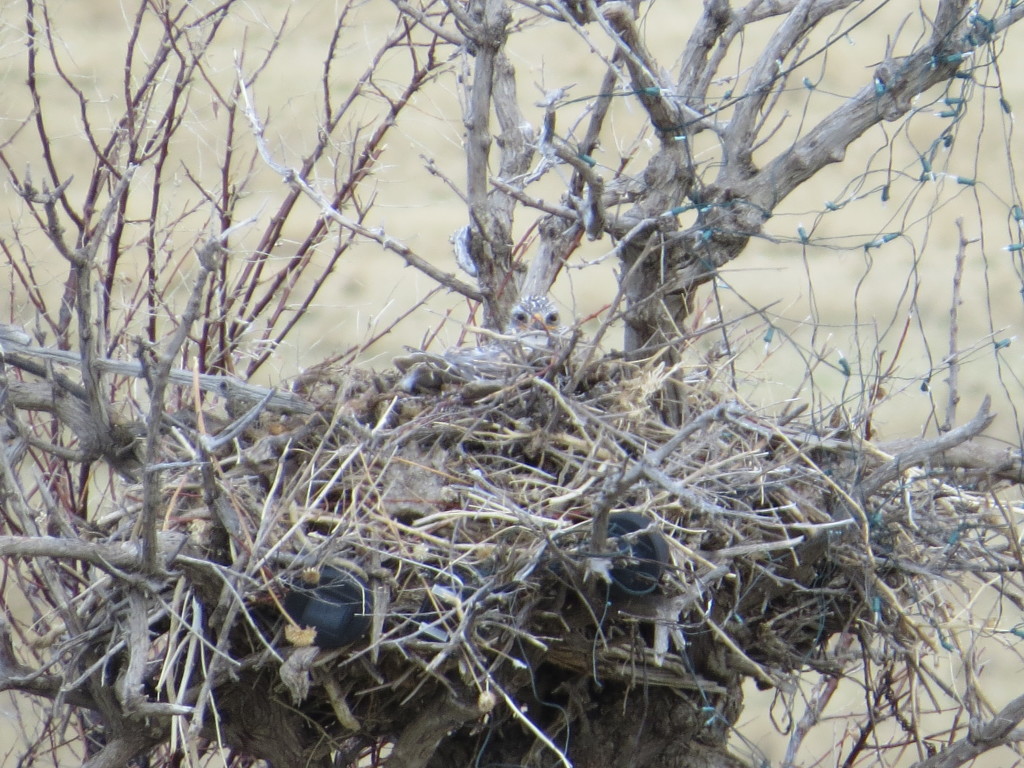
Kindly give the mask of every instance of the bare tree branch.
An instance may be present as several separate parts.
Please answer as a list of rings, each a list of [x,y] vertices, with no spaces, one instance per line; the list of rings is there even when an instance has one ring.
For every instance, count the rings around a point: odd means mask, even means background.
[[[177,386],[186,387],[198,386],[201,390],[224,397],[228,401],[250,404],[265,401],[271,409],[297,413],[310,414],[315,408],[294,394],[241,381],[235,377],[204,374],[173,367],[167,374],[167,380]],[[58,389],[84,402],[85,392],[81,386],[58,373],[32,363],[30,359],[39,359],[77,368],[81,368],[81,361],[76,354],[48,347],[40,347],[10,338],[10,333],[23,333],[20,328],[13,326],[0,326],[0,357],[12,366],[41,377],[51,378]],[[143,366],[137,362],[99,358],[92,361],[95,371],[110,375],[144,378]],[[45,400],[51,407],[60,400],[56,392],[51,391],[47,397],[33,400],[27,399],[17,406],[33,409],[50,410],[42,407]]]
[[[250,99],[242,74],[238,73],[240,89],[246,104],[245,112],[264,162],[288,184],[299,190],[317,204],[324,216],[334,221],[344,228],[378,243],[386,249],[400,256],[408,264],[444,286],[471,299],[479,301],[483,299],[483,295],[471,286],[457,279],[453,274],[445,273],[414,253],[410,248],[380,231],[369,229],[337,211],[325,197],[308,183],[297,170],[281,165],[274,161],[263,137],[263,128]]]
[[[1019,696],[1009,703],[987,723],[973,723],[967,736],[957,741],[928,758],[914,764],[912,768],[957,768],[966,764],[993,748],[1019,740],[1023,735],[1016,729],[1024,719],[1024,696]]]
[[[897,479],[906,469],[922,464],[945,451],[951,449],[980,434],[991,425],[996,416],[988,411],[992,401],[986,395],[977,414],[967,423],[931,440],[923,441],[901,453],[858,483],[856,491],[861,498],[867,498],[873,495],[884,485]]]

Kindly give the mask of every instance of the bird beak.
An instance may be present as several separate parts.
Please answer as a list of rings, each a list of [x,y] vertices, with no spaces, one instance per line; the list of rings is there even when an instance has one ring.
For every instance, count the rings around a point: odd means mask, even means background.
[[[548,325],[543,316],[535,313],[531,317],[531,330],[543,331],[549,333],[555,329],[552,326]]]

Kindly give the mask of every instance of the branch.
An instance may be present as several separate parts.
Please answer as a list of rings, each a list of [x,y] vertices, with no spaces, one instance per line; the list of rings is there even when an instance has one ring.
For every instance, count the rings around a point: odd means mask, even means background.
[[[423,710],[403,728],[402,732],[385,764],[385,768],[421,768],[429,762],[441,741],[465,722],[479,717],[483,714],[477,706],[462,704],[449,695],[444,701],[432,705]]]
[[[77,440],[77,451],[69,452],[67,448],[43,442],[29,434],[25,435],[30,443],[48,452],[63,455],[69,458],[74,454],[73,462],[90,463],[104,455],[120,471],[128,471],[127,467],[121,465],[116,446],[118,441],[112,437],[110,428],[96,424],[84,400],[66,396],[59,388],[46,383],[27,383],[16,381],[4,381],[6,398],[13,407],[20,410],[45,412],[53,415],[60,424],[71,430]]]
[[[943,429],[949,430],[955,421],[957,406],[960,400],[959,375],[961,365],[959,345],[959,309],[962,302],[961,293],[964,265],[966,258],[966,248],[970,243],[964,234],[963,219],[959,217],[955,221],[959,237],[952,283],[952,294],[950,304],[950,310],[948,366],[949,375],[947,380],[948,384],[947,404]]]
[[[965,43],[957,44],[955,32],[968,4],[965,0],[946,0],[940,6],[937,18],[954,20],[945,28],[936,27],[932,46],[903,58],[886,60],[876,69],[875,77],[852,98],[828,116],[750,179],[734,187],[735,195],[765,210],[771,210],[792,191],[828,164],[843,161],[847,147],[878,122],[898,120],[913,108],[913,98],[936,84],[951,78],[971,49]],[[720,182],[724,182],[730,170],[726,166],[719,175]],[[882,83],[885,91],[879,95],[877,83]]]
[[[308,415],[314,412],[314,407],[294,394],[248,383],[231,376],[200,374],[185,369],[173,368],[167,372],[167,380],[174,385],[186,387],[198,386],[201,390],[221,396],[230,402],[256,403],[266,400],[269,409]],[[48,368],[37,365],[25,358],[36,358],[78,368],[82,368],[82,360],[75,353],[48,347],[38,347],[25,342],[29,337],[20,327],[0,324],[0,357],[7,364],[52,381],[55,390],[51,392],[52,405],[60,398],[57,389],[84,401],[85,393],[83,388],[59,374],[49,373]],[[145,375],[142,364],[135,362],[98,358],[93,361],[93,368],[101,373],[141,378]],[[14,402],[19,408],[48,410]]]
[[[758,118],[774,83],[778,82],[780,64],[819,21],[836,9],[829,3],[818,0],[802,0],[788,14],[758,58],[748,78],[748,87],[742,99],[738,100],[733,118],[729,122],[725,138],[726,145],[733,150],[722,173],[731,173],[734,178],[742,178],[746,175],[757,132]]]
[[[445,273],[414,253],[408,246],[388,236],[381,229],[370,229],[340,213],[325,196],[311,186],[298,171],[278,163],[273,159],[263,135],[264,130],[261,122],[256,114],[241,72],[238,71],[239,88],[245,104],[245,115],[249,122],[259,153],[265,164],[281,177],[285,183],[304,194],[318,206],[322,214],[344,228],[379,244],[386,249],[400,256],[405,262],[445,287],[474,301],[483,301],[483,294],[472,286],[461,281],[452,273]]]
[[[211,275],[217,270],[224,243],[236,227],[229,227],[210,238],[197,253],[199,266],[187,304],[175,331],[160,351],[153,355],[153,348],[142,351],[152,354],[148,359],[154,367],[150,368],[146,357],[141,356],[150,399],[143,463],[143,502],[140,520],[144,557],[148,571],[157,568],[157,529],[164,496],[162,480],[163,468],[159,462],[163,436],[163,422],[165,418],[165,398],[173,361],[178,355],[200,314],[201,302]]]
[[[895,480],[907,469],[926,462],[936,455],[951,449],[980,434],[992,423],[996,415],[989,412],[991,401],[990,397],[986,396],[978,412],[970,422],[932,440],[923,441],[901,453],[865,478],[855,486],[853,495],[863,500],[872,496],[884,485]]]
[[[466,32],[474,43],[476,51],[469,106],[465,117],[467,169],[467,196],[472,213],[481,215],[481,220],[477,222],[486,237],[490,235],[482,216],[486,207],[489,145],[491,140],[489,131],[492,94],[494,84],[495,60],[506,38],[506,27],[511,18],[503,0],[480,0],[470,5],[470,10],[481,17]]]
[[[969,439],[942,452],[941,468],[943,471],[964,470],[975,475],[1016,484],[1024,483],[1024,459],[1019,448],[1011,446],[1000,446],[989,444],[982,440]],[[878,444],[879,449],[891,455],[899,454],[912,449],[920,443],[919,439],[909,438]]]
[[[96,254],[100,244],[107,232],[109,222],[126,194],[136,166],[129,166],[125,170],[93,230],[94,234],[75,254],[75,258],[71,260],[77,292],[76,307],[78,318],[79,347],[82,360],[82,376],[88,399],[87,403],[95,423],[109,433],[110,419],[106,395],[101,390],[98,377],[91,363],[99,354],[99,340],[95,337],[96,331],[93,316],[93,289],[92,278]]]
[[[139,571],[141,550],[138,542],[127,542],[112,544],[46,536],[0,536],[0,558],[34,559],[43,557],[61,560],[72,560],[89,563],[119,578],[125,578],[127,574]],[[181,533],[161,532],[158,536],[157,547],[162,564],[167,567],[174,561],[185,543],[187,536]]]
[[[660,82],[655,73],[659,71],[655,60],[643,43],[643,39],[635,24],[634,10],[626,2],[614,2],[603,4],[599,13],[591,2],[592,12],[618,46],[623,55],[630,74],[632,84],[654,127],[663,139],[670,141],[683,124],[681,109],[667,96],[667,83]]]
[[[65,687],[63,678],[56,675],[43,674],[41,670],[37,670],[22,664],[18,661],[15,653],[10,625],[4,617],[0,614],[0,691],[11,690],[52,699],[60,697],[67,703],[89,709],[97,709],[96,702],[81,689],[71,689]]]
[[[494,80],[492,94],[495,113],[502,132],[496,141],[500,154],[499,177],[503,179],[520,179],[527,173],[535,153],[536,144],[532,129],[521,112],[517,95],[515,70],[505,53],[499,51],[494,64]],[[499,226],[506,239],[510,240],[515,208],[519,196],[496,184],[487,196],[491,216]],[[532,284],[529,276],[537,274],[533,262],[529,274],[517,293],[521,295],[544,295],[550,288],[554,273]],[[507,302],[499,301],[498,306],[503,309]]]
[[[166,740],[166,736],[159,736],[148,734],[145,729],[139,728],[124,729],[121,734],[107,742],[97,753],[93,755],[83,764],[83,768],[118,768],[132,764],[133,759],[137,757],[142,753],[153,748]]]
[[[831,700],[840,682],[840,675],[828,675],[822,677],[816,685],[814,693],[806,702],[804,714],[792,728],[785,755],[781,763],[781,768],[792,768],[797,762],[797,757],[808,733],[821,722],[822,716],[826,706]],[[846,652],[853,643],[853,633],[846,633],[839,638],[837,652]]]
[[[990,749],[1020,740],[1021,734],[1013,729],[1024,720],[1024,694],[1013,700],[987,723],[979,726],[973,725],[969,729],[968,735],[928,758],[913,765],[912,768],[956,768],[969,762]]]
[[[729,416],[743,413],[736,402],[729,401],[714,406],[689,422],[659,448],[649,452],[639,459],[615,481],[603,490],[594,503],[592,545],[595,551],[600,552],[604,548],[606,539],[608,514],[617,501],[652,468],[656,468],[693,435],[717,421]]]
[[[491,142],[490,113],[494,106],[506,133],[519,130],[519,126],[512,126],[518,107],[515,103],[514,74],[511,64],[502,52],[507,39],[511,13],[504,0],[474,0],[468,4],[465,34],[470,41],[474,60],[468,103],[463,117],[467,174],[466,195],[470,222],[468,255],[473,264],[485,303],[485,322],[493,328],[504,327],[518,290],[507,290],[512,265],[511,218],[514,203],[501,192],[493,200],[488,193],[489,155]],[[524,136],[509,135],[512,145],[522,143]],[[448,7],[454,11],[457,3],[447,2]],[[502,176],[506,169],[506,156],[502,163]]]
[[[2,614],[0,614],[0,691],[19,689],[29,681],[38,680],[40,676],[36,671],[18,661],[13,644],[10,624]],[[54,694],[59,688],[59,682],[56,682],[56,678],[50,678],[51,683],[55,683]]]
[[[742,30],[742,23],[733,18],[734,13],[726,0],[707,0],[704,5],[704,10],[688,40],[682,56],[676,91],[680,94],[686,94],[693,104],[698,104],[704,101],[708,84],[712,73],[718,67],[707,58],[717,44],[722,53],[736,33],[736,29],[729,31],[731,26]]]
[[[404,0],[391,0],[402,15],[415,19],[417,23],[439,38],[459,47],[465,45],[465,38],[458,31],[436,23],[424,12]]]

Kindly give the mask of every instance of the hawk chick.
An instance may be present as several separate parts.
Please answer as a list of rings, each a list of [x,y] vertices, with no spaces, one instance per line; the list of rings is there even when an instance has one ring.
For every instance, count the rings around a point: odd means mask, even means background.
[[[503,334],[477,347],[453,347],[440,354],[419,352],[395,358],[394,363],[405,374],[400,387],[411,393],[439,388],[446,382],[495,382],[511,379],[526,371],[538,372],[548,365],[561,344],[566,339],[568,329],[561,324],[559,310],[547,296],[524,296],[513,308]]]

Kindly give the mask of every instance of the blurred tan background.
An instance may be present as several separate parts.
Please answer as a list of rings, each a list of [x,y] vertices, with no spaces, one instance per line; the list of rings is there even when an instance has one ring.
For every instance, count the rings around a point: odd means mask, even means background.
[[[1019,198],[1014,170],[1020,151],[1013,117],[1000,105],[1024,106],[1021,72],[1024,30],[1013,28],[999,50],[999,71],[979,60],[950,148],[939,148],[931,180],[921,183],[921,157],[950,122],[939,89],[923,98],[910,126],[883,124],[778,208],[766,234],[723,271],[701,314],[704,322],[761,311],[733,328],[739,393],[754,405],[773,409],[792,396],[822,406],[863,407],[874,373],[896,362],[884,385],[890,396],[872,419],[882,439],[935,431],[935,409],[944,407],[952,286],[958,240],[956,218],[972,243],[966,248],[958,349],[964,351],[959,422],[971,417],[985,394],[993,395],[1000,420],[990,434],[1011,445],[1019,445],[1022,365],[1019,332],[1022,305],[1020,256],[1002,249],[1020,237],[1009,211]],[[278,162],[296,166],[316,137],[323,63],[340,5],[329,0],[252,0],[236,8],[207,58],[206,77],[229,89],[238,55],[244,50],[243,70],[254,66],[276,39],[279,49],[252,93],[261,114],[268,115],[266,136]],[[377,204],[368,221],[449,271],[456,271],[449,237],[467,222],[465,207],[449,186],[424,170],[432,160],[458,186],[465,182],[459,76],[468,62],[456,54],[444,74],[404,113],[373,178]],[[276,384],[333,354],[363,344],[434,286],[376,244],[362,244],[350,251],[261,378]],[[771,157],[867,82],[890,44],[900,54],[928,31],[917,5],[896,2],[871,15],[865,7],[826,23],[807,50],[812,51],[862,16],[868,19],[794,73],[776,111],[779,124],[757,158]],[[134,8],[112,0],[68,0],[48,4],[65,74],[90,98],[93,125],[107,125],[119,115],[125,48]],[[537,128],[544,111],[536,105],[546,90],[569,86],[571,98],[596,94],[602,72],[582,39],[551,21],[514,37],[511,46],[525,117]],[[37,181],[43,177],[42,160],[26,118],[31,108],[26,89],[24,4],[0,5],[0,144],[17,169],[32,168]],[[76,175],[69,192],[80,199],[93,155],[82,139],[80,116],[51,62],[40,60],[53,153],[63,174]],[[585,243],[554,289],[559,302],[580,318],[599,311],[615,293],[610,242]],[[355,7],[335,65],[334,97],[340,100],[362,74],[371,53],[394,28],[395,7],[384,0],[370,0]],[[26,245],[38,260],[37,278],[57,296],[66,272],[5,178],[0,181],[0,238]],[[653,146],[636,103],[618,98],[598,161],[607,179],[624,155],[637,155],[628,171],[638,174]],[[363,363],[382,369],[403,345],[414,345],[450,311],[461,322],[469,310],[460,298],[442,294],[360,355]],[[702,4],[661,0],[647,5],[644,25],[650,48],[668,68],[675,62]],[[214,173],[224,140],[215,130],[218,108],[199,87],[191,99],[179,161]],[[253,233],[264,225],[285,190],[279,178],[256,160],[236,218],[256,217]],[[772,762],[780,759],[782,742],[764,714],[771,695],[753,693],[743,729]],[[0,765],[16,765],[24,707],[4,696],[0,700]],[[740,77],[778,23],[759,23],[722,71]],[[0,294],[0,319],[30,326],[36,321],[21,295],[3,290]],[[406,70],[400,52],[387,55],[375,81],[384,92],[397,93]],[[174,182],[182,197],[165,201],[168,221],[195,202],[196,193],[183,176]],[[355,111],[365,132],[381,112],[382,99],[366,96]],[[584,114],[586,99],[559,112],[559,130],[566,131]],[[717,147],[705,136],[695,148],[697,159],[713,163]],[[1019,676],[1020,659],[997,656],[991,667]],[[297,224],[278,246],[285,256],[307,231]],[[199,219],[188,219],[179,234],[187,244],[203,229]],[[536,195],[557,201],[561,181],[553,176]],[[821,744],[838,744],[845,722],[837,721]],[[232,259],[244,259],[248,234],[234,239]],[[442,329],[441,345],[459,337],[457,321]],[[523,210],[516,225],[522,237],[536,217]],[[866,244],[889,232],[900,235],[879,248],[865,249]],[[239,135],[235,151],[254,153],[251,136]],[[11,283],[9,267],[0,257],[0,287]],[[356,137],[354,124],[335,138],[340,146]],[[724,99],[733,81],[726,76],[716,87]],[[855,689],[848,698],[852,712],[863,707]],[[306,227],[319,213],[304,203]],[[960,667],[950,657],[948,675],[954,681]],[[594,42],[607,52],[607,41],[594,29]]]
[[[942,359],[946,356],[958,216],[971,240],[963,282],[959,348],[968,351],[962,387],[964,419],[988,391],[1003,414],[1019,389],[1020,353],[1012,343],[997,356],[992,343],[1014,338],[1022,304],[1019,256],[1001,250],[1019,236],[1009,214],[1015,200],[1013,119],[1001,111],[998,100],[1024,104],[1018,79],[1006,77],[998,91],[994,67],[979,67],[951,149],[939,149],[932,182],[920,183],[920,158],[951,120],[940,116],[942,91],[930,92],[908,128],[884,123],[778,208],[765,237],[752,242],[744,255],[724,270],[704,319],[768,308],[732,333],[740,357],[740,392],[758,406],[796,395],[825,403],[854,402],[876,366],[875,351],[881,350],[883,369],[899,354],[886,390],[909,392],[881,408],[874,422],[886,437],[914,434],[927,426],[933,397],[942,404]],[[467,220],[463,204],[449,186],[423,169],[428,159],[458,186],[465,182],[459,78],[468,62],[455,55],[447,72],[404,113],[374,174],[376,206],[368,221],[449,271],[456,271],[449,238]],[[205,75],[227,89],[234,80],[235,55],[244,48],[243,69],[252,68],[285,23],[275,54],[253,92],[276,161],[295,166],[313,143],[320,114],[320,78],[337,8],[330,2],[299,2],[286,7],[268,0],[237,6],[208,55]],[[433,287],[429,280],[370,242],[350,250],[290,340],[277,349],[266,380],[282,380],[330,355],[365,342]],[[757,159],[765,160],[866,83],[890,43],[899,54],[928,31],[918,12],[892,2],[792,75]],[[132,10],[110,0],[89,3],[59,2],[49,5],[67,74],[92,101],[89,115],[96,126],[119,115],[123,56]],[[580,103],[559,110],[559,130],[565,132],[581,117],[601,74],[583,41],[552,21],[513,38],[511,48],[526,118],[537,128],[543,111],[535,104],[546,90],[567,86]],[[17,131],[30,107],[24,87],[24,31],[18,6],[4,5],[0,43],[0,76],[6,85],[1,141],[13,141],[6,154],[41,179],[43,167],[30,130]],[[611,301],[613,282],[608,240],[585,244],[554,290],[561,303],[579,317],[589,316]],[[395,11],[383,0],[357,5],[334,67],[333,97],[339,101],[362,74],[369,55],[393,27]],[[70,192],[80,196],[90,168],[90,151],[82,142],[77,107],[47,61],[41,60],[43,91],[61,95],[47,104],[47,123],[58,139],[51,148],[63,172],[76,174]],[[626,97],[615,100],[608,134],[597,159],[607,179],[624,155],[637,155],[627,172],[639,173],[652,146],[637,106]],[[368,363],[382,368],[403,344],[416,345],[448,309],[465,320],[465,304],[450,294],[439,298],[361,355]],[[652,50],[668,66],[675,61],[699,5],[650,4],[644,27]],[[211,173],[224,140],[214,132],[219,109],[197,88],[184,132],[196,140],[178,151],[203,155]],[[252,239],[284,192],[279,178],[256,160],[235,219],[253,216]],[[64,269],[46,242],[28,240],[40,259],[39,277],[59,288]],[[400,53],[386,55],[375,84],[386,92],[398,92],[406,69]],[[1,205],[24,239],[33,232],[22,205],[4,179]],[[752,33],[722,72],[740,76],[760,48]],[[363,132],[381,112],[382,99],[367,95],[353,112]],[[31,324],[17,295],[2,295],[0,315]],[[858,20],[853,14],[825,24],[808,51]],[[181,201],[166,200],[168,219],[196,200],[195,190],[181,177]],[[306,217],[278,246],[284,257],[318,212],[305,203]],[[999,47],[1001,72],[1015,72],[1021,56],[1012,44]],[[714,139],[702,135],[695,150],[697,161],[715,162]],[[1020,440],[1017,419],[1001,419],[997,433],[1014,444]],[[552,176],[533,194],[555,200],[561,191],[559,178]],[[194,217],[177,230],[190,243],[204,222]],[[254,152],[251,136],[236,136],[235,152]],[[900,236],[875,250],[862,247],[888,232]],[[233,259],[245,259],[245,233],[234,239]],[[522,236],[536,217],[522,210],[516,223]],[[815,368],[813,394],[803,380],[809,363]],[[757,24],[753,32],[770,35],[776,21]],[[355,137],[354,125],[337,136],[339,146]],[[444,329],[442,344],[456,339],[458,327]],[[728,76],[717,87],[724,98],[733,86]],[[68,115],[52,112],[59,102],[67,103]],[[977,180],[974,187],[957,183],[956,176]],[[765,343],[766,318],[776,329]],[[853,376],[843,374],[840,356],[848,362]],[[920,390],[927,378],[932,395]]]

